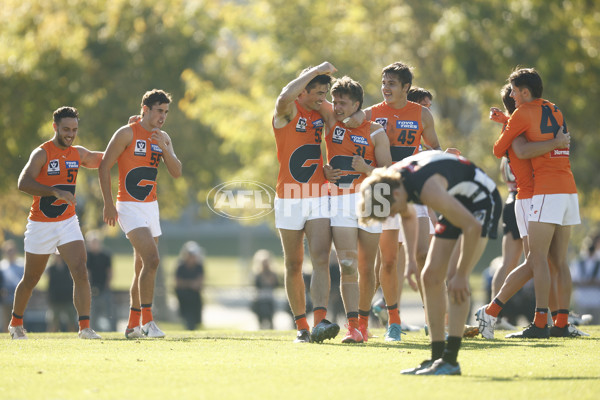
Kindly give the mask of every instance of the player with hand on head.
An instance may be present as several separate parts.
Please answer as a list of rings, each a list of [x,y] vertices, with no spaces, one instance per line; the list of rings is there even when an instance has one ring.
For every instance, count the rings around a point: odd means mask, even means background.
[[[321,151],[322,136],[326,123],[333,120],[333,107],[326,99],[336,69],[330,62],[324,62],[318,66],[306,68],[300,75],[285,86],[276,101],[272,124],[277,147],[277,156],[279,163],[275,203],[275,223],[280,235],[284,254],[285,272],[285,289],[297,329],[296,343],[320,342],[333,338],[338,334],[340,327],[326,319],[330,288],[329,257],[331,246],[331,233],[329,217],[329,197],[323,167],[323,157]],[[314,323],[312,333],[306,317],[305,285],[302,274],[305,235],[313,269],[310,291],[313,307]]]
[[[99,168],[99,179],[104,202],[103,220],[111,227],[118,223],[133,246],[134,254],[134,275],[130,291],[130,311],[128,324],[125,334],[126,338],[139,338],[143,337],[160,338],[166,336],[155,323],[152,312],[152,306],[156,274],[159,264],[158,238],[161,234],[156,188],[159,161],[163,160],[170,175],[176,179],[182,175],[182,165],[175,153],[170,136],[161,129],[167,118],[171,96],[163,90],[154,89],[144,94],[141,105],[141,119],[118,129],[110,140]],[[119,185],[116,206],[113,202],[110,170],[118,161]]]
[[[23,323],[23,315],[33,291],[44,271],[50,255],[58,250],[68,267],[74,282],[73,300],[79,321],[79,337],[83,339],[100,339],[99,335],[90,328],[90,316],[91,292],[86,265],[86,250],[75,208],[76,203],[75,190],[79,167],[98,168],[103,153],[89,150],[81,146],[73,146],[78,133],[79,123],[79,116],[76,108],[64,106],[57,109],[53,115],[54,138],[46,142],[32,152],[29,160],[19,176],[18,185],[19,190],[32,195],[33,200],[25,234],[25,258],[24,275],[16,288],[11,321],[8,330],[13,339],[27,339]]]

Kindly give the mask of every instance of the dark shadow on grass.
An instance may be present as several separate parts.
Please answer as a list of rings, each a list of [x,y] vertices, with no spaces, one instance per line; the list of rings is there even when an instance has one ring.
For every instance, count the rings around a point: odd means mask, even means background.
[[[466,340],[462,339],[461,349],[475,349],[479,350],[489,348],[489,349],[507,347],[522,347],[545,348],[560,347],[561,342],[539,339],[541,340]]]
[[[518,376],[510,377],[493,377],[482,375],[472,375],[464,375],[470,378],[474,378],[486,381],[508,382],[517,381],[600,381],[600,377],[584,377],[580,376],[576,377],[552,376],[546,377],[538,377]]]

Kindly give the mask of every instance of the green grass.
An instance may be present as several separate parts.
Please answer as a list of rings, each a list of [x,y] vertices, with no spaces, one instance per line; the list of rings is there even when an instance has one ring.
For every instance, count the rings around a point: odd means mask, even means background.
[[[315,398],[338,399],[407,398],[414,399],[557,399],[561,398],[596,399],[600,390],[600,326],[585,326],[585,330],[593,335],[589,338],[537,340],[533,341],[466,339],[459,355],[463,377],[425,377],[400,375],[399,371],[416,365],[429,356],[429,342],[422,332],[408,333],[398,345],[383,342],[383,330],[374,329],[373,333],[379,336],[362,345],[341,345],[339,337],[323,344],[293,344],[293,331],[244,332],[240,331],[167,331],[167,339],[128,341],[119,333],[105,333],[102,341],[81,341],[72,334],[30,334],[28,341],[11,341],[6,333],[0,340],[0,399],[9,399],[308,399]]]

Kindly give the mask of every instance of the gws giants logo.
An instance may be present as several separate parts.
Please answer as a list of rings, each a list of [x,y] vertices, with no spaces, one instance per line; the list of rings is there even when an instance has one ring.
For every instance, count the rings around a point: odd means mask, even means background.
[[[134,151],[134,155],[141,156],[145,156],[146,154],[146,147],[147,149],[146,141],[144,140],[136,140]]]
[[[59,175],[60,173],[60,164],[58,159],[53,159],[48,163],[48,167],[47,174],[50,175]]]
[[[267,215],[273,211],[273,206],[275,195],[274,189],[267,185],[256,181],[230,181],[218,185],[211,189],[207,196],[207,206],[216,214],[229,219],[242,220],[258,219]]]

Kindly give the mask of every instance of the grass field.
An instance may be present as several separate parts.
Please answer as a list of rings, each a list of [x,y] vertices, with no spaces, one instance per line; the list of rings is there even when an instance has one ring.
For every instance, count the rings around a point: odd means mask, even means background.
[[[429,356],[428,338],[422,332],[408,333],[398,345],[383,342],[383,330],[372,330],[378,336],[361,345],[342,345],[339,337],[323,344],[293,344],[293,331],[204,331],[188,332],[169,330],[170,326],[163,325],[168,335],[166,339],[126,341],[120,333],[106,333],[101,341],[81,341],[72,334],[30,334],[28,341],[11,341],[7,335],[0,335],[0,399],[300,399],[436,399],[597,399],[600,392],[600,326],[584,327],[592,336],[588,338],[523,341],[502,339],[466,339],[459,355],[463,375],[459,377],[426,377],[401,375],[399,371],[416,365]],[[503,337],[503,332],[499,331],[496,337]]]

